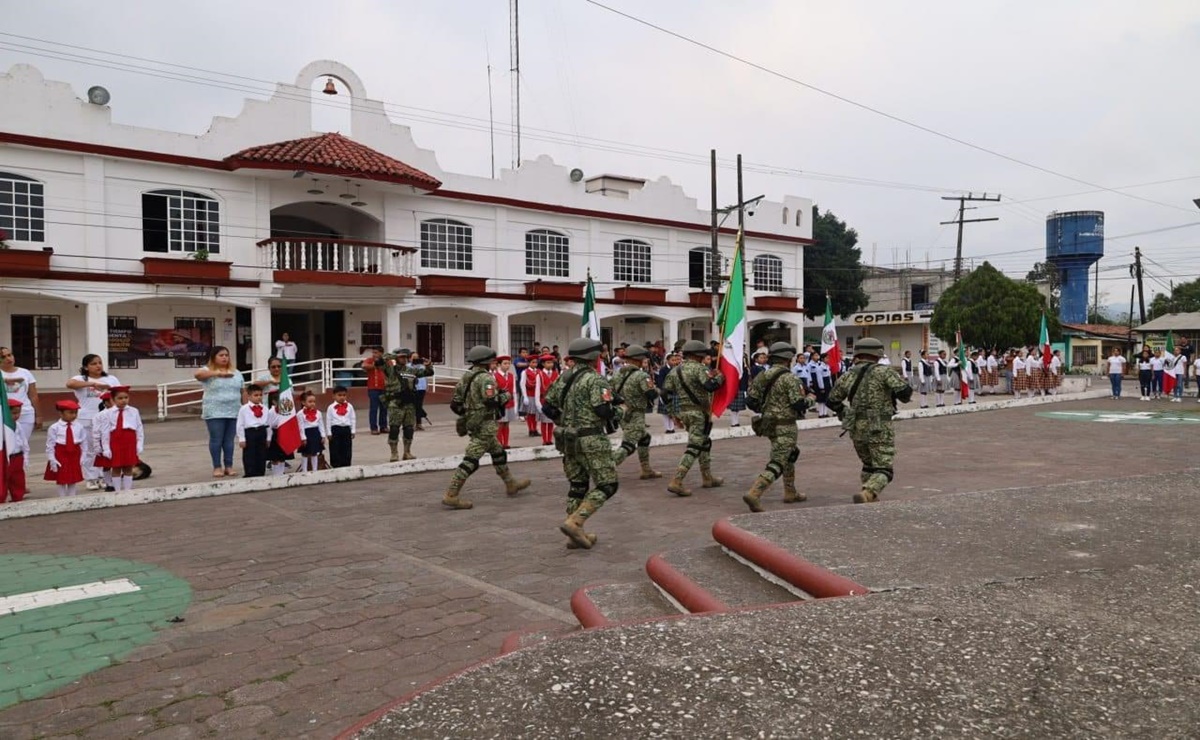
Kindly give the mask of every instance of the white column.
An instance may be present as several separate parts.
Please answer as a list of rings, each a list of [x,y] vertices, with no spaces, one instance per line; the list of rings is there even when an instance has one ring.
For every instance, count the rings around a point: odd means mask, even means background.
[[[390,352],[403,344],[400,319],[402,304],[384,305],[382,319],[383,339],[385,352]]]
[[[510,326],[509,316],[506,312],[495,316],[492,323],[493,347],[499,355],[515,355],[515,349],[511,347]]]
[[[274,350],[274,338],[271,331],[271,303],[263,301],[257,304],[251,308],[251,346],[252,350],[251,357],[253,368],[241,368],[242,370],[261,369],[266,368],[270,357]]]
[[[100,302],[86,303],[85,316],[85,339],[84,354],[100,354],[104,359],[106,367],[109,361],[108,354],[108,304]]]
[[[672,319],[665,321],[666,329],[666,335],[664,345],[667,352],[671,352],[678,339],[679,333],[679,321]]]

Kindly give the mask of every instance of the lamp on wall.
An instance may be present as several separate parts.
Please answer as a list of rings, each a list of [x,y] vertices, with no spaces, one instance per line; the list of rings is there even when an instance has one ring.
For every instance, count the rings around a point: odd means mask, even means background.
[[[365,206],[368,204],[361,199],[360,190],[360,185],[356,183],[355,188],[355,200],[351,204],[352,206],[359,207]]]
[[[350,192],[350,183],[349,179],[345,179],[347,189],[346,192],[339,195],[340,199],[352,200],[356,198],[354,194]]]
[[[324,190],[319,187],[317,178],[313,178],[314,186],[306,191],[309,194],[316,195],[320,195],[324,193]]]

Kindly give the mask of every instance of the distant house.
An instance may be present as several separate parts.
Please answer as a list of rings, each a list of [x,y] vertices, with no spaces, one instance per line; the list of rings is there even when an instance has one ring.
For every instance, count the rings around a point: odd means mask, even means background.
[[[1118,325],[1096,324],[1069,324],[1063,323],[1062,328],[1066,348],[1065,359],[1068,370],[1075,369],[1102,374],[1108,373],[1104,358],[1110,356],[1113,348],[1118,349],[1123,355],[1128,356],[1132,353],[1136,339],[1135,332],[1131,332],[1128,327]]]

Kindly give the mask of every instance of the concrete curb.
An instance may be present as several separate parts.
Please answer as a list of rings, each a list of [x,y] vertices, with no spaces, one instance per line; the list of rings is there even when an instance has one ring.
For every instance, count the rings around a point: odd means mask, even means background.
[[[668,563],[661,553],[650,556],[646,563],[645,570],[651,581],[668,594],[691,614],[710,613],[718,613],[730,611],[730,607],[683,573]]]
[[[731,551],[809,594],[815,599],[869,594],[869,589],[851,580],[824,569],[738,527],[727,518],[716,521],[712,529],[712,536],[717,542]]]
[[[85,493],[72,498],[38,499],[0,506],[0,521],[45,515],[227,495],[253,493],[307,486],[354,481],[416,473],[453,470],[462,461],[461,454],[366,466],[358,466],[274,477],[248,478],[192,483],[111,493]],[[1108,389],[1095,389],[1076,394],[1013,399],[993,403],[904,410],[895,415],[897,420],[915,419],[1106,397],[1110,395]],[[562,457],[553,447],[540,446],[511,449],[508,454],[509,463],[550,460]],[[714,430],[711,436],[714,441],[755,436],[748,425]],[[798,422],[799,431],[836,427],[841,423],[835,418],[811,419]],[[651,447],[686,444],[686,434],[661,434],[652,436]],[[480,464],[491,465],[490,460]]]

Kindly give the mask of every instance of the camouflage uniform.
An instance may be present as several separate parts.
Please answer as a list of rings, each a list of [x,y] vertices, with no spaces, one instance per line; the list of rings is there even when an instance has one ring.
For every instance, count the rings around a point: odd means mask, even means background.
[[[636,365],[627,365],[619,370],[613,380],[613,386],[617,400],[623,401],[624,405],[620,418],[620,426],[623,431],[621,446],[614,452],[614,464],[618,466],[636,449],[641,469],[640,479],[660,478],[662,474],[650,468],[649,449],[651,438],[646,426],[646,414],[651,411],[658,394],[651,376]]]
[[[711,415],[712,393],[723,384],[724,378],[720,373],[710,377],[708,369],[696,358],[707,352],[707,348],[689,350],[690,343],[703,346],[702,342],[690,340],[684,345],[685,361],[668,374],[662,390],[676,401],[679,409],[677,417],[687,430],[688,442],[674,477],[668,485],[668,490],[679,496],[691,496],[691,491],[684,487],[683,481],[693,464],[699,459],[704,488],[721,486],[724,480],[711,474]]]
[[[883,488],[894,478],[895,441],[892,417],[895,412],[895,401],[907,402],[912,397],[912,388],[897,374],[886,367],[877,368],[873,357],[861,345],[869,339],[863,339],[856,347],[856,364],[839,379],[831,394],[829,405],[841,417],[843,429],[848,432],[862,464],[861,479],[862,491],[854,496],[854,502],[861,503],[876,501]],[[868,373],[855,390],[853,400],[847,400],[851,390],[861,373]]]
[[[764,511],[759,500],[775,480],[782,477],[784,482],[784,503],[793,503],[805,500],[807,496],[797,491],[795,483],[795,463],[799,457],[796,422],[809,403],[799,378],[791,373],[788,358],[773,358],[771,367],[757,375],[751,383],[747,401],[752,410],[760,410],[760,415],[751,422],[757,435],[768,438],[771,444],[769,461],[743,499],[753,512]]]
[[[416,407],[419,400],[416,388],[417,379],[431,377],[435,374],[433,367],[408,364],[408,358],[412,353],[401,350],[394,354],[385,354],[382,359],[382,367],[385,377],[384,399],[387,405],[388,433],[388,443],[390,451],[390,462],[399,460],[398,439],[403,430],[404,453],[402,458],[407,460],[415,458],[411,451],[415,427],[418,420]]]
[[[475,364],[456,385],[451,408],[461,408],[462,412],[457,422],[459,430],[464,429],[470,438],[462,461],[455,470],[443,499],[443,504],[454,509],[468,509],[473,506],[471,502],[460,499],[460,492],[467,479],[478,469],[481,456],[490,453],[496,473],[504,480],[507,494],[511,496],[528,487],[530,483],[528,479],[518,480],[513,477],[507,464],[507,454],[497,439],[497,409],[503,409],[509,398],[509,394],[498,389],[494,377],[486,365]]]
[[[617,413],[611,404],[613,397],[607,381],[591,366],[592,359],[575,356],[591,348],[593,341],[597,355],[601,345],[594,339],[573,340],[568,351],[577,360],[576,364],[559,378],[547,392],[543,410],[548,406],[556,412],[555,446],[562,453],[564,473],[569,483],[567,510],[568,517],[560,529],[577,548],[590,549],[596,542],[596,537],[583,531],[583,524],[618,491],[618,477],[610,443],[605,433],[606,421]]]

